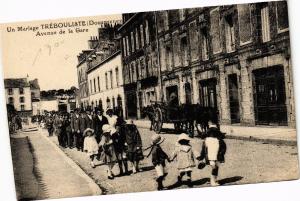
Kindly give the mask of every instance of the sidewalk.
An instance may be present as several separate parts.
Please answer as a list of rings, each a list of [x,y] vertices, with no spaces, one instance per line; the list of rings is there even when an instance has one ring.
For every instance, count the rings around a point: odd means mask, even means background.
[[[296,129],[285,127],[281,127],[261,126],[249,127],[237,125],[221,125],[221,131],[225,133],[227,138],[236,139],[252,140],[256,140],[268,142],[285,143],[289,144],[296,145],[297,141],[297,138]],[[150,121],[146,120],[133,120],[133,121],[138,127],[145,128],[150,128]],[[169,123],[164,123],[162,128],[169,129],[174,129],[174,125]],[[127,120],[130,121],[132,120]]]
[[[44,133],[39,130],[26,132],[29,130],[25,128],[18,136],[28,136],[29,141],[31,148],[32,155],[34,156],[34,174],[39,184],[40,188],[44,193],[42,194],[40,193],[35,196],[37,197],[31,197],[31,199],[43,199],[52,198],[50,199],[84,196],[89,196],[102,194],[100,188],[70,159],[55,145],[52,143]],[[22,161],[27,161],[27,159]],[[22,175],[22,177],[27,178]],[[38,196],[41,194],[43,196]],[[18,199],[22,198],[22,194],[21,197]]]

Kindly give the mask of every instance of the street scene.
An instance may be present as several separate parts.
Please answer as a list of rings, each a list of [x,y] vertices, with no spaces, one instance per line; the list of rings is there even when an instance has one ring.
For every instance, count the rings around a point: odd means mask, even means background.
[[[9,133],[10,137],[17,198],[21,200],[49,199],[137,192],[172,190],[188,188],[210,187],[292,180],[299,179],[299,169],[294,92],[287,7],[287,1],[268,2],[132,13],[107,16],[77,18],[7,25],[7,31],[4,35],[4,81]]]
[[[86,153],[67,148],[54,149],[53,145],[59,147],[57,137],[53,136],[46,139],[48,135],[47,130],[38,128],[34,131],[25,132],[21,132],[12,138],[12,146],[13,154],[16,158],[15,173],[16,178],[20,177],[19,185],[25,196],[30,195],[37,199],[56,198],[72,196],[97,195],[94,187],[89,185],[81,176],[82,172],[74,171],[72,166],[65,165],[66,159],[57,152],[62,152],[79,166],[85,174],[89,176],[99,187],[100,194],[108,194],[132,192],[156,191],[156,183],[154,179],[156,174],[151,162],[151,157],[147,158],[140,162],[140,172],[133,174],[131,166],[129,167],[130,175],[118,176],[119,170],[117,166],[113,167],[113,171],[116,176],[115,180],[109,180],[106,174],[104,165],[99,161],[95,160],[96,167],[92,168]],[[226,139],[226,143],[228,147],[226,158],[226,162],[220,166],[219,181],[221,185],[230,185],[289,180],[297,178],[299,174],[298,169],[298,157],[296,143],[292,145],[288,143],[266,143],[263,141],[258,141],[231,139]],[[202,170],[195,168],[192,174],[192,181],[193,187],[206,187],[210,186],[210,168],[206,167]],[[177,170],[175,164],[169,163],[167,165],[168,174],[164,182],[167,190],[183,188],[188,188],[187,183],[177,184]],[[169,133],[163,134],[166,139],[162,146],[168,154],[174,151],[175,142],[179,134]],[[46,155],[47,159],[39,159],[37,164],[29,159],[33,157],[41,157],[41,153],[33,152],[29,149],[25,150],[26,145],[21,145],[26,137],[28,136],[31,146],[35,149],[43,149]],[[151,144],[151,136],[155,133],[147,128],[139,128],[144,146]],[[48,169],[48,172],[43,172],[43,176],[34,174],[25,179],[22,173],[33,171],[32,169],[26,170],[21,170],[25,168],[38,168],[39,171]],[[192,145],[196,152],[201,150],[202,139],[196,137],[192,139]],[[67,186],[63,185],[59,186],[58,179],[68,180],[68,184],[75,184]],[[27,160],[17,160],[25,156]],[[53,177],[52,170],[58,176]],[[53,156],[54,160],[48,159]],[[129,183],[136,185],[125,185]],[[51,163],[56,163],[51,167]]]

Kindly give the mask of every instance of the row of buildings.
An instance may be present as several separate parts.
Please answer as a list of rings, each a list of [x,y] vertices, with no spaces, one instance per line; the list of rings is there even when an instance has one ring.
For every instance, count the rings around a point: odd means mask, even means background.
[[[99,36],[90,38],[90,50],[82,51],[78,57],[79,62],[77,66],[81,106],[122,107],[124,115],[128,118],[140,118],[142,109],[150,105],[152,101],[159,101],[168,102],[171,94],[176,94],[179,104],[191,103],[214,108],[218,111],[221,124],[233,124],[238,123],[249,126],[260,125],[287,125],[291,127],[295,127],[295,110],[291,60],[287,5],[286,1],[276,1],[259,3],[157,11],[122,14],[122,23],[115,26],[110,26],[109,30],[113,30],[110,38],[104,33],[107,28],[103,27],[99,29]]]
[[[12,111],[16,112],[23,117],[27,117],[33,115],[37,115],[44,114],[45,111],[69,111],[73,110],[76,106],[75,96],[60,95],[62,96],[45,97],[41,96],[40,85],[39,87],[38,79],[31,80],[27,77],[25,78],[9,78],[4,80],[5,92],[6,102],[9,108],[10,107]]]

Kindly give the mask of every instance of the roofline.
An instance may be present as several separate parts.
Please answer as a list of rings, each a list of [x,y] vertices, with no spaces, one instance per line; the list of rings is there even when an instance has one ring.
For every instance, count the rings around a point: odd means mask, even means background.
[[[117,51],[113,54],[111,55],[107,58],[99,63],[99,64],[92,68],[87,70],[86,73],[87,71],[87,75],[88,74],[100,66],[109,61],[120,54],[121,54],[121,51],[119,50]]]
[[[119,27],[117,31],[120,32],[126,25],[127,27],[127,24],[135,18],[139,13],[140,12],[136,13],[124,23]]]

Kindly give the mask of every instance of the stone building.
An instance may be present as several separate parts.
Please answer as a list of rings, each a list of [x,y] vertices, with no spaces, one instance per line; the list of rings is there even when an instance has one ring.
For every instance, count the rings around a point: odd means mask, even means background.
[[[78,88],[78,93],[77,102],[78,100],[77,106],[81,108],[85,109],[88,107],[89,103],[89,93],[87,77],[87,58],[89,54],[94,50],[90,49],[88,50],[84,50],[77,56],[78,58],[77,72],[78,80],[78,84],[79,90]],[[92,39],[92,37],[90,41],[94,40]],[[92,48],[90,45],[89,48]],[[91,43],[92,42],[88,43],[91,44]]]
[[[165,102],[169,101],[171,94],[178,96],[178,104],[190,103],[215,108],[221,124],[239,124],[248,126],[261,125],[287,125],[291,127],[295,127],[294,93],[292,75],[292,69],[290,57],[290,46],[287,7],[286,1],[271,2],[184,9],[135,14],[125,21],[123,26],[136,24],[144,18],[135,18],[135,15],[152,16],[156,19],[153,26],[157,27],[156,40],[159,51],[157,58],[159,58],[158,83],[157,88],[162,95],[160,98]],[[126,54],[128,43],[130,44],[129,34],[123,34],[121,29],[123,40],[122,46],[124,69],[129,69]],[[124,80],[128,80],[130,76],[126,73]],[[150,32],[155,33],[155,27]],[[145,56],[144,50],[140,55]],[[132,30],[129,28],[128,33]]]
[[[156,36],[156,17],[154,12],[145,12],[139,13],[123,14],[123,24],[119,29],[121,37],[122,53],[122,59],[124,79],[124,88],[126,103],[126,116],[129,118],[140,118],[142,109],[150,104],[150,102],[160,100],[158,82],[159,82],[158,51]]]
[[[31,90],[30,85],[27,79],[28,78],[15,78],[13,79],[6,79],[4,80],[5,90],[5,95],[7,104],[14,106],[14,108],[18,113],[22,115],[27,116],[32,114],[32,107]]]
[[[119,39],[117,34],[117,30],[120,26],[121,22],[116,22],[113,24],[106,24],[98,29],[98,36],[92,36],[88,42],[89,46],[89,50],[84,51],[78,55],[79,64],[77,66],[77,70],[79,86],[79,95],[80,107],[84,109],[90,108],[91,109],[100,108],[104,109],[111,108],[123,115],[125,109],[123,83],[123,74],[120,51]]]

